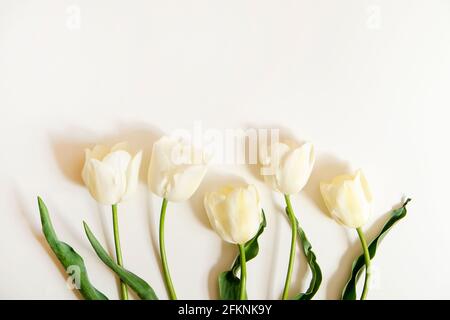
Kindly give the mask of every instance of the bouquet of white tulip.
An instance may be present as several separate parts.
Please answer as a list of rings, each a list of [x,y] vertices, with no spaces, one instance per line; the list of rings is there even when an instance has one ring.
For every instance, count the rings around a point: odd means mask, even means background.
[[[115,256],[111,257],[94,235],[87,223],[83,222],[86,235],[97,255],[120,279],[120,299],[128,300],[128,287],[142,299],[154,300],[158,298],[151,286],[144,280],[124,267],[119,235],[118,204],[132,197],[137,188],[142,154],[141,150],[132,156],[125,143],[120,143],[111,148],[99,145],[86,152],[82,178],[92,197],[100,204],[111,206],[115,249]],[[237,246],[237,256],[230,270],[222,272],[218,279],[220,299],[247,299],[247,262],[256,257],[260,249],[258,240],[266,227],[266,220],[258,190],[252,183],[236,186],[228,185],[206,193],[204,197],[204,207],[211,226],[224,241]],[[311,245],[294,212],[291,199],[305,187],[312,172],[315,160],[314,146],[309,142],[300,146],[290,143],[274,143],[267,156],[260,158],[265,182],[275,191],[283,195],[286,205],[285,210],[291,226],[291,239],[289,260],[282,299],[288,299],[298,240],[312,275],[307,291],[295,295],[295,300],[308,300],[313,298],[322,283],[322,272]],[[163,276],[169,299],[178,299],[169,270],[165,247],[165,221],[168,202],[187,201],[196,191],[204,178],[207,168],[204,152],[183,140],[172,137],[164,136],[154,144],[148,171],[148,185],[151,192],[162,198],[159,231],[159,245]],[[339,223],[356,230],[362,245],[362,254],[354,261],[349,279],[342,293],[342,299],[356,299],[356,285],[359,273],[365,268],[366,275],[361,299],[366,299],[370,282],[371,264],[381,240],[396,222],[405,216],[408,200],[396,210],[376,237],[368,244],[361,228],[366,224],[371,214],[373,201],[368,183],[362,171],[358,170],[355,174],[338,176],[329,183],[321,182],[320,191],[331,216]],[[69,274],[76,269],[79,284],[76,288],[85,299],[103,300],[108,298],[91,284],[83,259],[71,246],[59,240],[53,228],[47,207],[39,197],[38,202],[43,232],[50,247]]]

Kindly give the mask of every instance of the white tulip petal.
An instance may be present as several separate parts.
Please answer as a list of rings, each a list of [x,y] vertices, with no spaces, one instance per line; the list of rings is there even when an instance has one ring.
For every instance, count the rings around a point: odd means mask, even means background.
[[[139,179],[139,171],[141,163],[142,157],[142,151],[139,151],[133,158],[130,162],[128,168],[126,172],[126,184],[127,186],[126,191],[121,200],[125,200],[129,198],[136,190],[138,185]]]
[[[106,205],[110,205],[118,203],[120,201],[122,194],[122,187],[119,185],[117,183],[116,173],[112,170],[110,166],[106,165],[100,161],[96,159],[90,159],[90,182],[88,186],[90,192],[93,197],[99,202]]]
[[[241,195],[242,189],[237,188],[227,196],[227,200],[225,203],[225,211],[223,214],[227,217],[229,226],[228,231],[228,236],[232,239],[232,243],[240,243],[240,228],[241,226],[240,221],[240,217],[242,214],[242,210]]]
[[[287,154],[285,156],[277,177],[280,191],[285,194],[295,194],[300,192],[306,184],[312,171],[315,159],[313,146],[311,143],[307,143],[302,146],[291,151]]]
[[[111,167],[111,169],[117,172],[124,173],[128,168],[128,166],[131,160],[131,156],[128,152],[121,150],[113,152],[112,152],[107,155],[103,160],[102,162],[107,165]]]
[[[102,163],[110,167],[114,173],[115,177],[115,184],[119,191],[121,197],[124,195],[127,189],[127,171],[131,160],[131,156],[128,152],[120,150],[110,153],[103,159]]]
[[[166,187],[166,196],[168,200],[173,201],[183,201],[189,199],[197,189],[205,175],[207,170],[206,166],[196,165],[191,166],[186,166],[183,171],[173,173],[172,178],[169,183]]]
[[[252,186],[250,186],[246,189],[241,189],[239,193],[239,200],[238,215],[236,218],[237,224],[236,229],[238,230],[234,236],[236,243],[244,243],[251,239],[258,231],[261,220],[261,209],[259,205],[259,196],[255,193],[256,189]]]
[[[352,181],[347,181],[342,184],[341,188],[337,190],[335,207],[334,211],[336,216],[338,216],[340,220],[344,222],[345,225],[352,227],[357,223],[358,217],[355,217],[354,212],[360,212],[360,210],[356,196],[357,196],[354,191]],[[347,212],[351,213],[353,214],[344,214]]]
[[[357,177],[359,178],[360,182],[359,182],[364,192],[365,197],[367,202],[372,203],[373,198],[372,195],[369,185],[365,176],[362,170],[358,170],[357,173]]]
[[[109,150],[106,146],[102,145],[96,145],[92,150],[90,149],[85,149],[85,160],[84,165],[82,171],[82,176],[83,182],[87,185],[88,185],[88,181],[87,183],[88,178],[87,173],[89,164],[91,159],[96,159],[101,161],[104,157],[104,156],[108,154]]]
[[[332,185],[334,184],[321,183],[320,186],[320,190],[326,206],[329,212],[332,214],[333,209],[334,205],[333,199],[336,199],[335,194],[336,188]]]
[[[233,241],[226,231],[230,229],[228,217],[225,213],[224,208],[226,204],[226,196],[217,192],[206,193],[204,200],[204,204],[210,224],[223,240],[227,242],[233,243]]]
[[[177,155],[177,153],[173,151],[177,146],[179,142],[180,141],[172,137],[164,136],[156,142],[154,143],[152,153],[157,153],[159,157],[163,157],[165,158],[167,163],[172,163],[174,162],[172,157]]]
[[[264,180],[272,189],[281,193],[279,181],[280,171],[281,164],[284,158],[288,153],[290,149],[288,145],[283,143],[276,143],[271,146],[269,151],[269,155],[265,158],[265,164],[263,169],[265,174],[264,175]]]
[[[149,167],[148,174],[148,182],[150,190],[154,193],[161,197],[166,197],[166,191],[169,180],[166,173],[171,171],[172,167],[168,157],[166,155],[160,148],[161,142],[159,141],[154,144]]]

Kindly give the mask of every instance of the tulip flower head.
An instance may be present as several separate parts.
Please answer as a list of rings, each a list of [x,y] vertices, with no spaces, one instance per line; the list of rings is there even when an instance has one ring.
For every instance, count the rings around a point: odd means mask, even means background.
[[[101,145],[96,146],[91,150],[86,148],[85,155],[85,163],[82,172],[82,178],[90,193],[96,201],[102,204],[109,205],[117,204],[126,199],[136,191],[138,184],[139,172],[142,156],[141,150],[134,157],[127,151],[125,143],[119,143],[111,148]]]
[[[270,148],[268,156],[261,159],[263,167],[264,179],[269,186],[274,190],[289,195],[299,193],[305,186],[310,176],[315,160],[314,146],[310,143],[306,143],[299,147],[283,143],[275,143]]]
[[[204,205],[210,222],[212,227],[224,241],[235,244],[244,244],[255,236],[262,221],[262,209],[260,205],[260,199],[256,187],[252,185],[244,187],[238,187],[226,186],[217,191],[208,193],[204,196]]]
[[[352,228],[358,228],[363,226],[367,221],[371,213],[373,199],[366,179],[362,171],[358,170],[354,175],[343,175],[336,177],[329,183],[321,183],[320,190],[327,208],[334,219],[339,223]]]
[[[289,290],[293,269],[296,252],[297,234],[298,221],[297,221],[291,204],[290,195],[299,193],[304,187],[308,181],[314,165],[315,159],[314,146],[310,143],[306,143],[301,146],[291,143],[287,143],[273,142],[267,155],[260,154],[260,160],[262,164],[261,174],[264,176],[265,181],[273,190],[284,194],[286,205],[286,212],[288,215],[291,226],[291,247],[288,266],[285,283],[282,296],[283,301],[288,299]]]
[[[170,201],[183,201],[189,199],[199,186],[206,173],[207,167],[203,160],[203,154],[185,141],[172,137],[164,136],[154,144],[152,152],[148,176],[148,181],[150,190],[157,195]]]

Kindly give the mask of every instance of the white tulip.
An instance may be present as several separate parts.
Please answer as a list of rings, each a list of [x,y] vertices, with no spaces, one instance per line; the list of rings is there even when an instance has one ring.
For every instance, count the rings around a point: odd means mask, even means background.
[[[148,176],[148,181],[150,190],[157,195],[170,201],[183,201],[189,199],[199,186],[206,173],[206,166],[203,160],[203,154],[191,145],[180,139],[164,136],[154,144],[152,152]]]
[[[324,201],[333,218],[339,223],[352,228],[358,228],[362,226],[367,222],[372,210],[372,196],[366,179],[362,171],[358,170],[354,175],[343,175],[336,177],[329,183],[321,183],[320,188]]]
[[[266,183],[273,189],[284,194],[289,195],[295,194],[301,191],[306,184],[310,176],[315,160],[314,146],[310,143],[306,143],[299,147],[294,147],[284,143],[275,143],[270,148],[268,156],[261,160],[263,166],[262,171]]]
[[[91,150],[86,148],[85,155],[85,163],[82,172],[82,178],[90,193],[98,202],[107,205],[114,205],[128,198],[137,189],[139,176],[139,170],[143,152],[139,151],[133,158],[125,149],[126,144],[120,143],[111,148],[101,145],[96,146]]]
[[[260,205],[260,199],[256,187],[251,184],[246,187],[235,187],[227,186],[215,192],[207,193],[204,198],[204,205],[210,222],[213,228],[224,241],[235,244],[244,244],[251,239],[257,234],[262,218],[262,209]]]

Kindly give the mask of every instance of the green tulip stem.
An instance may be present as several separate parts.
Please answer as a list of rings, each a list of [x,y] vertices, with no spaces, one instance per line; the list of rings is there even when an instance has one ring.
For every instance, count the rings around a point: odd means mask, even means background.
[[[113,229],[114,237],[115,249],[117,264],[122,267],[123,267],[123,262],[121,248],[119,233],[118,221],[117,210],[117,204],[112,204],[112,209]],[[126,284],[120,280],[120,294],[121,300],[128,300],[128,292]]]
[[[370,283],[371,269],[371,260],[366,241],[363,233],[361,229],[362,228],[356,228],[363,249],[365,262],[365,271],[366,269],[365,280],[363,290],[360,300],[365,300],[367,296]]]
[[[177,300],[177,297],[175,291],[170,274],[165,250],[164,230],[165,220],[166,211],[168,200],[164,198],[163,199],[161,210],[159,230],[159,241],[160,253],[162,264],[165,284],[167,289],[170,300]]]
[[[297,225],[295,217],[293,211],[290,199],[290,196],[286,194],[285,196],[285,200],[287,207],[287,211],[291,226],[292,233],[291,236],[291,242],[289,262],[287,273],[285,281],[285,284],[282,297],[283,301],[288,299],[289,290],[291,279],[293,268],[296,252]]]
[[[240,259],[241,268],[240,275],[240,300],[246,300],[246,275],[247,277],[246,261],[245,250],[244,245],[240,244],[237,246],[239,247]]]

